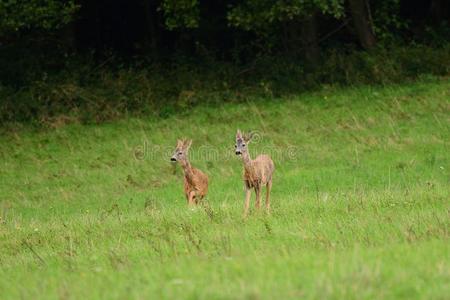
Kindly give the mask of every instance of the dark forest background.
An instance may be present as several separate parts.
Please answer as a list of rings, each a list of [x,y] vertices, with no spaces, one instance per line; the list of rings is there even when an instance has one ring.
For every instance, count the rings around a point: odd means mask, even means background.
[[[325,84],[380,84],[403,81],[429,75],[447,76],[450,69],[450,0],[292,0],[233,0],[229,1],[171,0],[29,0],[1,0],[0,5],[0,116],[2,124],[31,121],[50,126],[67,122],[99,122],[130,114],[143,114],[164,117],[199,104],[214,104],[260,98],[272,98],[316,88]]]

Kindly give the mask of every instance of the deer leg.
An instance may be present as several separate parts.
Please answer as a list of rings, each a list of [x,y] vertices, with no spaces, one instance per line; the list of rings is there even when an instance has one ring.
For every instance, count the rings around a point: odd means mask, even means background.
[[[188,198],[188,202],[189,206],[191,206],[195,204],[195,191],[190,191],[192,192],[189,192]]]
[[[255,204],[256,209],[259,209],[260,208],[261,196],[261,186],[258,186],[256,187],[255,188],[256,199]]]
[[[270,195],[272,184],[272,180],[271,180],[267,183],[266,188],[266,207],[267,213],[270,213]]]
[[[249,188],[246,188],[245,204],[244,211],[244,216],[245,218],[248,214],[249,204],[250,203],[251,191]]]
[[[199,196],[201,195],[198,196],[195,198],[196,202],[196,204],[202,204],[204,197],[204,195]]]

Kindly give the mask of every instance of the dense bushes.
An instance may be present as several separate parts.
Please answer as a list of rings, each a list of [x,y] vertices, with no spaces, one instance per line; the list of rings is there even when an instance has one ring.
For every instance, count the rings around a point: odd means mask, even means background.
[[[341,85],[394,83],[414,79],[422,74],[445,76],[450,73],[450,44],[437,48],[420,46],[377,48],[368,52],[362,51],[329,50],[324,53],[320,63],[312,70],[306,70],[301,60],[296,61],[291,58],[271,57],[260,58],[245,66],[239,66],[229,63],[214,61],[203,62],[195,61],[188,62],[181,60],[156,64],[148,62],[143,59],[135,60],[133,64],[121,64],[118,59],[110,58],[102,63],[97,63],[85,58],[81,64],[78,58],[67,58],[60,69],[49,66],[45,69],[36,69],[20,81],[21,85],[9,84],[5,80],[0,87],[0,118],[3,124],[21,122],[33,122],[45,126],[57,126],[70,122],[80,122],[84,123],[101,122],[126,115],[150,115],[154,117],[165,117],[197,105],[212,105],[225,102],[235,102],[287,95],[319,87],[323,84],[337,84]]]

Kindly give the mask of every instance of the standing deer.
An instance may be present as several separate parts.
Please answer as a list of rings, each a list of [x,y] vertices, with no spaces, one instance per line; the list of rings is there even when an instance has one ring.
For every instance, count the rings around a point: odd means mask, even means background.
[[[272,177],[275,167],[271,158],[267,155],[259,155],[253,161],[250,157],[247,145],[251,140],[253,134],[247,134],[243,135],[240,130],[237,130],[235,150],[236,155],[241,155],[244,167],[244,182],[246,194],[245,201],[244,216],[247,216],[251,194],[251,188],[254,188],[256,195],[255,208],[260,209],[260,203],[262,186],[266,185],[266,209],[269,214],[270,210],[270,193],[272,185]]]
[[[187,157],[188,151],[192,143],[192,140],[177,140],[177,145],[174,153],[172,157],[171,156],[171,161],[178,161],[182,167],[184,171],[184,190],[187,201],[189,205],[199,204],[202,199],[206,196],[208,189],[208,177],[203,172],[196,168],[192,167]]]

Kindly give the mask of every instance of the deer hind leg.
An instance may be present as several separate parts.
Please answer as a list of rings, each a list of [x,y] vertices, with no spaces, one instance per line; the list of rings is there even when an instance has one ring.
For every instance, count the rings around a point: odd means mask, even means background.
[[[248,188],[246,188],[245,204],[244,209],[244,216],[245,218],[248,214],[250,200],[251,194],[251,190]]]
[[[195,198],[195,202],[198,206],[198,204],[202,204],[203,200],[205,196],[203,195],[197,195]]]
[[[267,213],[270,213],[270,194],[272,186],[272,180],[271,180],[267,183],[266,188],[266,207]]]
[[[195,204],[195,191],[190,191],[188,195],[188,202],[189,206],[191,206]]]
[[[259,185],[255,187],[255,191],[256,197],[255,205],[256,209],[259,209],[260,208],[261,198],[261,193],[262,189],[260,185]]]

